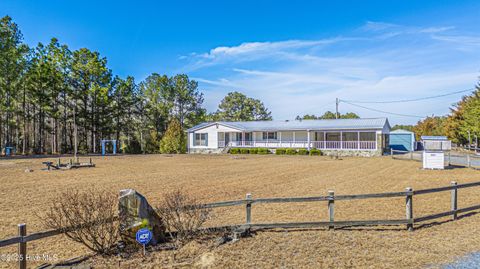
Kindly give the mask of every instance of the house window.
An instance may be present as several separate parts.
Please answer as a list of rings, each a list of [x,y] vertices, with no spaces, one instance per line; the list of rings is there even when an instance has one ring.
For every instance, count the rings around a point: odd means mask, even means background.
[[[315,140],[313,141],[324,141],[324,132],[315,132],[314,135],[315,133],[314,138]]]
[[[195,133],[194,145],[197,146],[208,146],[208,134],[206,133]]]
[[[375,135],[376,137],[376,133],[374,132],[360,132],[360,141],[374,141],[376,140]]]
[[[276,140],[277,138],[277,132],[263,132],[263,140]]]

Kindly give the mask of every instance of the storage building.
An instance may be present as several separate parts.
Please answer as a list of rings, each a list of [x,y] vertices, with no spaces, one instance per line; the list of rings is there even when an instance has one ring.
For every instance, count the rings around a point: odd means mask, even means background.
[[[395,130],[390,132],[390,137],[389,142],[390,148],[394,150],[407,151],[412,151],[416,150],[415,145],[415,134],[412,132],[407,130],[399,129],[400,130]]]

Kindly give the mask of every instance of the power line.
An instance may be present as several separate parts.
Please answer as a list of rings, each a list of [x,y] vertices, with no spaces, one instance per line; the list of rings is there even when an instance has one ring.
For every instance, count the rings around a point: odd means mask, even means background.
[[[363,103],[378,104],[383,103],[381,104],[390,103],[395,103],[410,102],[419,101],[437,98],[453,95],[461,93],[476,90],[473,88],[470,89],[452,92],[444,94],[426,97],[411,99],[398,100],[386,101],[363,101],[341,100],[339,101],[354,103]]]
[[[419,118],[426,118],[423,116],[411,115],[396,113],[380,110],[367,107],[356,104],[354,104],[344,100],[341,100],[341,101],[350,105],[358,107],[369,110],[376,112],[378,112],[393,115],[406,117]]]

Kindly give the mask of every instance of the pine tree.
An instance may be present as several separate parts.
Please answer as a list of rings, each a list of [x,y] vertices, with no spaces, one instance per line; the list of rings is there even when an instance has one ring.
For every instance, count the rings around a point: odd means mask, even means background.
[[[163,153],[186,153],[186,137],[181,127],[180,121],[175,118],[170,121],[167,130],[161,141],[160,146],[160,152]]]

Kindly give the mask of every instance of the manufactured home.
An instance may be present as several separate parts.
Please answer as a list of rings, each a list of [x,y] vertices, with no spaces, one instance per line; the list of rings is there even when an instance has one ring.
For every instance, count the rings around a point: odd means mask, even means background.
[[[387,118],[365,118],[361,119],[339,119],[317,120],[270,121],[225,122],[223,121],[202,123],[187,130],[188,136],[188,153],[219,153],[226,152],[233,147],[256,148],[267,148],[274,152],[276,148],[303,148],[310,149],[314,148],[322,150],[326,154],[335,154],[341,156],[378,156],[387,150],[389,144],[388,140],[391,127]]]

